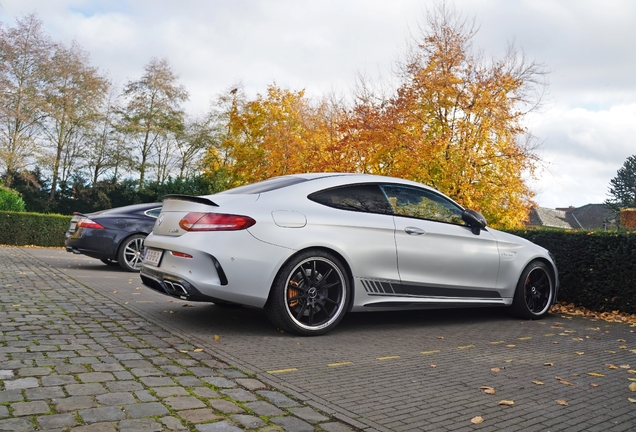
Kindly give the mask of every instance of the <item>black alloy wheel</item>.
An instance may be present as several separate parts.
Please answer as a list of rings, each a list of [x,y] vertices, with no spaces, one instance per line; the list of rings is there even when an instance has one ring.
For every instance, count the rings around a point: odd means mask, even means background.
[[[143,257],[145,235],[141,234],[136,234],[125,239],[120,246],[118,254],[118,264],[125,270],[131,272],[136,272],[140,271],[141,262]]]
[[[338,259],[327,252],[318,250],[306,252],[292,259],[282,268],[273,285],[267,309],[268,315],[274,324],[280,328],[299,335],[318,335],[323,334],[335,327],[345,314],[349,300],[349,284],[346,271]]]
[[[512,307],[514,314],[525,319],[535,319],[540,318],[548,312],[549,308],[553,301],[554,291],[554,284],[551,273],[546,264],[540,261],[534,261],[528,265],[522,274],[518,283]]]

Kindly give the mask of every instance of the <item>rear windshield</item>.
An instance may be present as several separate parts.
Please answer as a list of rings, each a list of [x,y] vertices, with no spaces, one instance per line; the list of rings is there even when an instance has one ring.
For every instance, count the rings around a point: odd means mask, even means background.
[[[238,187],[222,192],[224,194],[257,194],[275,190],[301,183],[307,181],[307,179],[293,176],[286,176],[282,177],[277,177],[259,182]]]

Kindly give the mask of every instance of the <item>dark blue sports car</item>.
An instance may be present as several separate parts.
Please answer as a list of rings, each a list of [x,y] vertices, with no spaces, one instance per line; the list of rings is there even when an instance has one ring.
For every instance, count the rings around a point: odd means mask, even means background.
[[[120,265],[124,270],[134,272],[139,271],[146,237],[152,230],[156,219],[161,211],[162,203],[150,203],[133,205],[105,210],[88,214],[75,213],[65,236],[65,243],[67,252],[86,255],[100,260],[107,265]]]

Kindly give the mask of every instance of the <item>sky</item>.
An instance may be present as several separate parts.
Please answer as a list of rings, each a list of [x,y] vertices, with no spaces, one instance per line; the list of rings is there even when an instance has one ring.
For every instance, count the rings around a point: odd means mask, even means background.
[[[49,0],[0,0],[0,22],[13,26],[16,18],[35,12],[44,23],[45,30],[55,41],[69,43],[74,40],[90,54],[90,60],[118,86],[139,78],[151,57],[167,58],[191,96],[186,109],[193,114],[205,112],[218,94],[240,83],[248,94],[264,93],[270,83],[294,90],[305,89],[308,95],[351,94],[359,76],[390,78],[408,43],[425,22],[426,11],[437,3],[433,0]],[[534,180],[528,180],[539,206],[554,208],[599,203],[608,198],[608,185],[628,156],[636,154],[636,0],[457,0],[446,2],[468,17],[474,17],[479,28],[473,45],[487,57],[501,55],[511,40],[529,59],[543,64],[550,71],[548,93],[540,110],[528,116],[525,125],[541,145],[536,151],[542,162]]]

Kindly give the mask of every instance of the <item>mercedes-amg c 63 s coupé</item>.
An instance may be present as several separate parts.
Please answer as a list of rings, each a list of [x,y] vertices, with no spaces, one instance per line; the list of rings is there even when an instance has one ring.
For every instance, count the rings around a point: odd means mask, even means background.
[[[523,319],[536,319],[546,314],[558,295],[558,273],[554,260],[547,250],[522,238],[486,227],[486,219],[477,212],[466,209],[434,189],[412,181],[373,175],[321,173],[282,176],[202,197],[171,195],[164,197],[162,210],[146,243],[140,275],[145,285],[164,294],[193,301],[210,301],[220,305],[237,304],[263,308],[272,322],[280,329],[300,335],[320,335],[334,328],[347,312],[475,306],[504,306]]]

